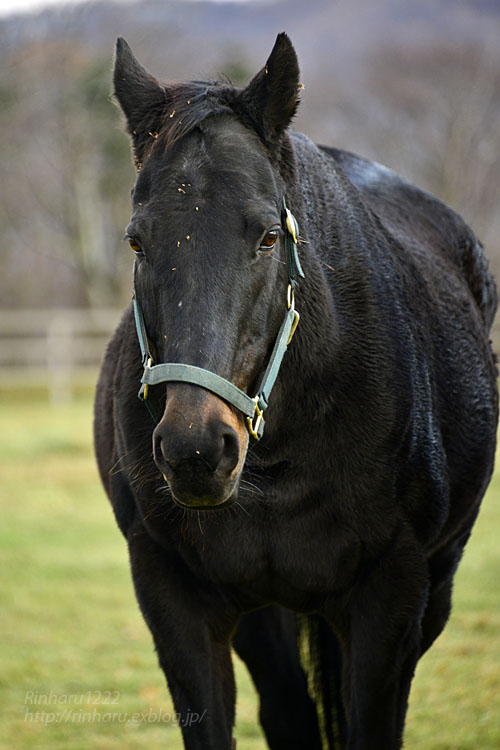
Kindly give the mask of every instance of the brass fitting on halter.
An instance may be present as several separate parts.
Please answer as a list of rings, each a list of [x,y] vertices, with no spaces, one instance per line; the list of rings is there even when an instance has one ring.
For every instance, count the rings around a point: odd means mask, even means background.
[[[293,311],[294,317],[289,337],[287,342],[287,346],[289,345],[295,333],[297,327],[300,320],[300,315],[295,308],[295,292],[291,284],[289,283],[287,293],[287,309]]]
[[[260,436],[259,433],[259,429],[263,420],[263,416],[264,414],[263,410],[259,408],[259,402],[260,398],[258,394],[253,400],[255,403],[255,409],[254,413],[252,417],[246,417],[247,427],[250,434],[255,440],[259,440]]]

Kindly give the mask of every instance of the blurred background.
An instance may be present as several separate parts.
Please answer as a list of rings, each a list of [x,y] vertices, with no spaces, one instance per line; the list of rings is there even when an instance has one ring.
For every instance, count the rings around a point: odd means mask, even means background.
[[[113,49],[117,35],[125,36],[140,61],[159,78],[177,80],[225,75],[241,86],[264,64],[278,32],[287,30],[298,53],[305,90],[295,126],[316,141],[355,151],[385,164],[444,200],[467,219],[485,246],[493,272],[500,278],[500,4],[498,0],[251,0],[230,2],[156,0],[60,3],[56,0],[0,0],[0,253],[0,442],[1,502],[0,561],[4,573],[0,588],[4,614],[0,626],[1,687],[5,711],[0,722],[0,748],[181,748],[179,732],[174,722],[103,720],[106,708],[129,712],[169,707],[149,637],[134,602],[125,549],[97,480],[91,445],[91,396],[105,344],[131,294],[131,257],[123,237],[134,173],[120,115],[110,98]],[[500,486],[495,478],[457,582],[455,611],[449,629],[420,666],[411,700],[407,747],[445,750],[497,750],[500,745],[500,678],[498,548]],[[255,698],[245,672],[239,667],[239,750],[264,747],[255,720]],[[107,690],[119,694],[118,703],[104,702]],[[498,349],[500,328],[492,333]],[[72,712],[60,716],[72,701]],[[36,712],[60,715],[33,717]]]

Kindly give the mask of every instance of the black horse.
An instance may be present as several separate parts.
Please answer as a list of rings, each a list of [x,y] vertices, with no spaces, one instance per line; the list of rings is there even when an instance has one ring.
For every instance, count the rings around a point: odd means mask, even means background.
[[[233,747],[235,688],[231,656],[232,645],[247,665],[260,696],[260,717],[270,748],[392,750],[401,746],[410,685],[417,661],[440,633],[449,617],[452,581],[492,472],[497,420],[496,370],[488,336],[496,308],[496,291],[480,244],[461,218],[435,198],[410,185],[388,169],[347,152],[314,145],[307,137],[287,129],[298,105],[299,69],[289,37],[281,33],[265,66],[243,90],[218,81],[162,85],[137,62],[125,41],[118,40],[114,78],[115,93],[126,117],[138,171],[127,238],[136,254],[134,274],[135,301],[125,314],[109,346],[97,389],[94,434],[101,477],[128,545],[137,598],[152,635],[177,711],[186,718],[183,735],[188,750],[224,750]]]

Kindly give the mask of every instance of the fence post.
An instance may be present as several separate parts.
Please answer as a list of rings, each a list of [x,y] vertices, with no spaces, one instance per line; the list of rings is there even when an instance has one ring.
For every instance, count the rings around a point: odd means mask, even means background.
[[[68,403],[72,398],[72,371],[74,366],[73,345],[73,328],[69,316],[60,313],[53,316],[50,320],[47,327],[47,358],[48,384],[51,403],[56,404]]]

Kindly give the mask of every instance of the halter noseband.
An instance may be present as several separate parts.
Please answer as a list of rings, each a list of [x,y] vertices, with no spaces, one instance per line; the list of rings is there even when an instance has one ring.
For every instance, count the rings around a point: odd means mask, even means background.
[[[258,441],[263,433],[265,422],[263,417],[285,353],[292,339],[299,321],[299,313],[295,310],[294,292],[296,285],[296,277],[304,278],[297,250],[298,223],[283,199],[282,222],[285,233],[285,250],[288,273],[287,310],[277,336],[271,356],[262,378],[256,395],[252,398],[228,380],[210,371],[196,366],[179,363],[161,363],[154,365],[142,310],[138,300],[135,282],[135,261],[134,265],[134,285],[133,304],[136,329],[141,352],[144,370],[141,380],[142,384],[138,396],[145,404],[154,421],[158,423],[158,418],[149,397],[149,387],[163,382],[182,382],[200,386],[218,395],[245,415],[249,434]]]

